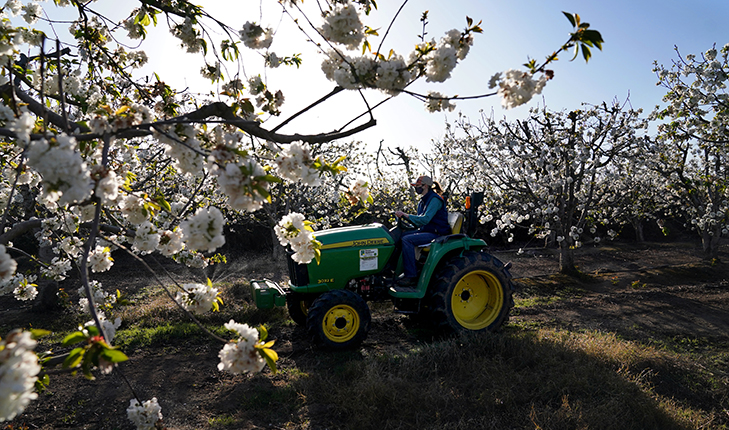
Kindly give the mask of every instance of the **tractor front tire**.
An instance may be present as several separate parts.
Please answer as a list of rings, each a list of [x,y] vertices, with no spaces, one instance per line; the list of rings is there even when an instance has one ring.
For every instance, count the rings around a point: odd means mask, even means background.
[[[344,350],[358,347],[366,338],[370,328],[371,318],[369,307],[362,297],[350,290],[334,290],[323,294],[314,301],[309,309],[306,326],[308,334],[317,345],[332,350]]]
[[[496,258],[488,254],[480,252],[466,252],[461,256],[452,258],[438,273],[430,289],[430,303],[432,320],[438,327],[451,329],[458,332],[496,331],[508,318],[510,309],[513,305],[511,276],[504,264]]]
[[[298,293],[289,292],[286,296],[287,309],[290,317],[297,325],[304,327],[306,326],[307,319],[309,310],[315,297],[314,295],[305,295]]]

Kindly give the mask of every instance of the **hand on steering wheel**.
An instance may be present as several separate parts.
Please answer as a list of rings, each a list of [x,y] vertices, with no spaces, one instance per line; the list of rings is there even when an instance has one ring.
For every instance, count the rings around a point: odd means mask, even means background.
[[[407,230],[413,230],[417,229],[417,226],[404,216],[402,216],[398,218],[397,226],[402,229]]]

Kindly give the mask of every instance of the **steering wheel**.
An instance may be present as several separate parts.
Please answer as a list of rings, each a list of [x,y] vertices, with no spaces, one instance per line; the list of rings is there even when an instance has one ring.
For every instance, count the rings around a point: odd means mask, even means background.
[[[405,230],[416,230],[418,227],[408,219],[403,216],[399,218],[398,219],[397,226],[402,229]]]

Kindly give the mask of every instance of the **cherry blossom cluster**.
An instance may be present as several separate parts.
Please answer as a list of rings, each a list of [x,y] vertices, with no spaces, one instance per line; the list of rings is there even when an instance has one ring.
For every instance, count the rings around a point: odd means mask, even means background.
[[[160,406],[155,396],[150,400],[144,401],[141,405],[137,399],[131,399],[129,406],[126,411],[128,419],[136,426],[137,430],[153,430],[157,428],[157,423],[163,419]]]
[[[320,172],[314,166],[314,160],[312,156],[310,147],[308,144],[297,141],[290,144],[278,154],[274,161],[277,167],[277,171],[281,177],[293,181],[300,181],[305,184],[311,186],[317,186],[321,184]]]
[[[248,22],[245,23],[242,29],[239,33],[241,40],[246,47],[253,49],[265,49],[269,48],[272,42],[273,34],[273,30],[270,28],[264,28],[254,22]]]
[[[38,294],[37,285],[34,283],[37,277],[34,275],[25,276],[21,274],[17,274],[5,284],[11,288],[14,287],[13,291],[12,291],[15,298],[20,301],[31,301],[35,299]],[[2,286],[0,286],[0,296],[2,293]]]
[[[215,207],[201,208],[191,217],[185,220],[179,225],[185,240],[186,249],[211,252],[222,246],[225,242],[223,231],[225,221],[221,211]]]
[[[31,142],[27,155],[27,163],[43,177],[43,199],[49,202],[64,205],[83,201],[90,197],[94,187],[88,167],[76,150],[76,140],[71,136],[60,134],[52,142],[44,139]]]
[[[0,245],[0,282],[5,282],[11,280],[15,274],[17,264],[13,258],[8,254],[4,245]]]
[[[495,74],[489,81],[489,88],[494,88],[498,86],[498,94],[501,98],[503,108],[510,109],[522,105],[530,101],[533,96],[541,93],[548,79],[546,74],[535,80],[533,76],[530,72],[510,69],[502,73]]]
[[[258,352],[255,347],[259,342],[259,334],[257,330],[245,324],[238,323],[233,320],[231,320],[223,326],[229,330],[236,332],[239,337],[235,340],[227,343],[219,353],[220,363],[217,365],[219,370],[237,374],[249,372],[258,372],[262,370],[266,363]]]
[[[0,422],[12,420],[17,415],[22,413],[31,400],[37,399],[38,395],[34,390],[37,376],[41,369],[36,355],[33,351],[37,342],[31,338],[31,333],[24,331],[16,330],[9,333],[5,339],[0,339]]]
[[[99,281],[93,280],[89,282],[89,287],[91,292],[93,303],[99,308],[109,308],[115,304],[117,299],[116,295],[108,293],[102,287],[102,285]],[[83,314],[91,314],[91,311],[89,298],[85,297],[85,289],[82,285],[77,291],[79,298],[79,308]],[[108,338],[107,341],[111,342]]]
[[[274,231],[282,246],[290,246],[294,253],[291,257],[293,260],[301,264],[306,264],[316,257],[316,253],[320,244],[315,238],[313,230],[310,226],[310,222],[306,221],[302,214],[296,212],[292,212],[282,218],[278,224],[274,227]]]
[[[218,148],[212,152],[210,159],[213,163],[210,171],[215,175],[219,188],[227,198],[227,203],[231,208],[242,211],[252,212],[262,208],[268,200],[267,195],[270,185],[265,168],[255,159],[247,154],[236,153],[225,148]]]
[[[177,302],[187,310],[193,313],[201,314],[210,311],[218,300],[219,291],[210,284],[188,283],[181,286],[184,292],[178,292],[174,300]]]
[[[368,200],[372,200],[370,196],[369,183],[364,178],[359,178],[351,186],[348,191],[348,196],[351,204],[355,204],[359,203],[363,204],[367,202]]]
[[[360,19],[358,10],[354,4],[348,2],[336,5],[333,10],[326,14],[323,25],[319,29],[320,33],[328,41],[343,45],[348,49],[353,50],[357,49],[365,38],[363,25]]]

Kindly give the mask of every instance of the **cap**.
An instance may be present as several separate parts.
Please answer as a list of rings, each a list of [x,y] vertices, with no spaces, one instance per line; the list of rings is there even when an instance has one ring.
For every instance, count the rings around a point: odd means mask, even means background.
[[[413,183],[411,183],[412,186],[416,186],[418,184],[426,185],[431,186],[433,185],[433,181],[431,177],[427,176],[421,176]]]

